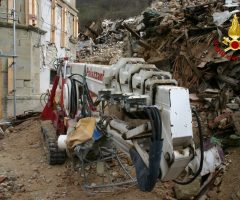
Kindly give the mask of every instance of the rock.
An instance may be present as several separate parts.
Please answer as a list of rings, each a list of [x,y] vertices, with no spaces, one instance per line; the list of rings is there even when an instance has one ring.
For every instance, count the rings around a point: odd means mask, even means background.
[[[34,144],[32,145],[31,146],[31,147],[36,149],[41,147],[41,145],[39,144]]]
[[[10,126],[10,128],[9,126],[7,130],[10,132],[14,132],[14,127]]]
[[[0,192],[0,200],[6,199],[5,198],[4,194]]]
[[[8,177],[2,176],[0,176],[0,183],[4,182],[7,178]]]
[[[94,183],[90,183],[92,184],[89,186],[94,187],[98,184]]]
[[[240,192],[239,190],[236,194],[236,195],[240,200]]]
[[[46,183],[51,183],[51,179],[47,179],[49,180],[46,180]]]
[[[208,199],[207,195],[204,195],[200,197],[199,200],[207,200]]]
[[[16,181],[18,179],[14,176],[8,176],[8,180],[12,181]]]
[[[38,173],[36,171],[31,177],[30,179],[36,179],[38,177]]]
[[[216,190],[214,187],[214,189],[209,191],[207,195],[210,199],[218,199],[218,195]]]
[[[6,199],[11,197],[11,193],[7,192],[6,191],[5,196]]]
[[[238,196],[236,196],[238,195],[234,193],[231,195],[231,199],[234,200],[239,200]]]
[[[3,151],[5,149],[3,145],[0,144],[0,151]],[[1,138],[0,137],[0,139],[1,139]]]
[[[232,118],[236,132],[236,134],[240,135],[240,112],[235,112],[232,116]]]
[[[238,110],[239,108],[239,104],[235,103],[230,103],[226,104],[227,107],[233,110]]]
[[[145,29],[145,25],[146,24],[142,23],[138,25],[137,25],[136,29],[137,31],[141,31]]]
[[[5,135],[10,133],[10,132],[7,128],[4,133],[5,133]]]
[[[39,172],[38,166],[37,168],[36,166],[33,170],[33,171],[38,172]]]
[[[181,199],[182,200],[186,199],[190,199],[194,197],[198,192],[200,189],[200,183],[199,179],[197,179],[191,183],[187,185],[182,185],[176,184],[174,187],[175,194],[177,199]]]
[[[76,181],[74,183],[75,186],[79,185],[79,183],[80,182]]]
[[[3,188],[7,188],[7,186],[8,186],[6,182],[2,183],[1,184],[2,189]]]
[[[4,137],[4,132],[0,126],[0,139],[3,139]]]
[[[19,154],[16,158],[16,160],[21,160],[22,158],[21,154],[20,156]]]
[[[220,185],[222,181],[222,177],[217,177],[214,182],[214,184],[215,186],[219,186]]]

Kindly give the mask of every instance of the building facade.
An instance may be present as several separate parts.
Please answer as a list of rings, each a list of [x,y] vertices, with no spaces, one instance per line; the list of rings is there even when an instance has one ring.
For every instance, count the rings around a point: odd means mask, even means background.
[[[56,58],[68,56],[74,59],[76,55],[76,51],[75,46],[77,42],[78,30],[78,12],[76,9],[76,0],[16,0],[16,50],[17,54],[16,63],[16,86],[17,108],[17,115],[29,110],[41,110],[40,99],[40,95],[51,87],[51,80],[52,76],[55,72],[54,65]],[[0,57],[0,116],[4,118],[13,115],[13,68],[12,70],[13,60],[11,57]],[[13,0],[0,0],[0,50],[3,55],[12,55],[13,43],[13,19],[12,14],[13,4]]]

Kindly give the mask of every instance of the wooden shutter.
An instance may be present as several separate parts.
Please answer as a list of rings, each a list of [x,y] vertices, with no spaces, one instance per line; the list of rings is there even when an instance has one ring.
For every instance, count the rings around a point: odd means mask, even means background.
[[[37,10],[38,12],[37,7],[38,7],[37,4],[36,0],[28,0],[28,5],[26,5],[26,6],[28,10],[28,25],[36,26],[37,24]]]
[[[66,39],[65,41],[66,35],[66,21],[67,15],[66,17],[67,13],[67,10],[65,6],[62,8],[62,16],[61,21],[62,19],[62,23],[61,26],[62,24],[61,31],[61,47],[64,48],[65,48],[66,44]]]
[[[56,35],[56,1],[54,0],[52,0],[51,11],[51,43],[55,43]]]
[[[12,95],[13,93],[13,88],[14,90],[13,85],[13,58],[8,58],[8,95]]]

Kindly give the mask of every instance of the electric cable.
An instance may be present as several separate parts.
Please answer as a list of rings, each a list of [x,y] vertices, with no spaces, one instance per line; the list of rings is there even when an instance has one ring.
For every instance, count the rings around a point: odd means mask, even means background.
[[[47,93],[42,93],[40,97],[40,102],[43,107],[46,105],[49,97],[49,94]]]
[[[192,178],[185,182],[177,181],[178,180],[173,180],[174,182],[178,184],[185,185],[192,183],[199,175],[201,172],[203,167],[204,155],[203,138],[203,130],[201,125],[201,121],[198,113],[196,109],[194,108],[192,108],[192,112],[195,114],[198,125],[200,140],[200,164],[198,170],[194,176]]]
[[[75,118],[75,116],[77,112],[77,102],[78,104],[77,99],[76,84],[74,80],[70,79],[71,83],[71,94],[70,99],[71,99],[70,103],[69,114],[71,118]]]

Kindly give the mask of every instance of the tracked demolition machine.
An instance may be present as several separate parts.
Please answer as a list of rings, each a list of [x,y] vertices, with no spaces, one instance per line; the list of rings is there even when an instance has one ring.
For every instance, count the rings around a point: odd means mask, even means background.
[[[142,191],[151,191],[158,180],[164,181],[177,179],[186,168],[195,155],[195,145],[193,141],[192,120],[192,111],[189,100],[189,93],[187,89],[177,86],[177,81],[173,79],[169,72],[161,71],[155,65],[147,64],[142,58],[122,58],[115,64],[110,66],[78,63],[71,63],[66,60],[62,60],[58,63],[57,72],[50,95],[41,116],[42,118],[42,130],[46,146],[49,164],[60,164],[64,162],[66,155],[73,157],[77,157],[82,166],[90,160],[107,160],[112,158],[113,153],[112,149],[126,153],[131,160],[135,169],[135,179],[125,167],[124,169],[132,182],[136,180],[139,186]],[[199,168],[185,183],[191,182],[201,171],[203,155],[202,154],[199,164]],[[120,160],[116,157],[120,164],[123,165]],[[198,115],[196,120],[199,121]]]

